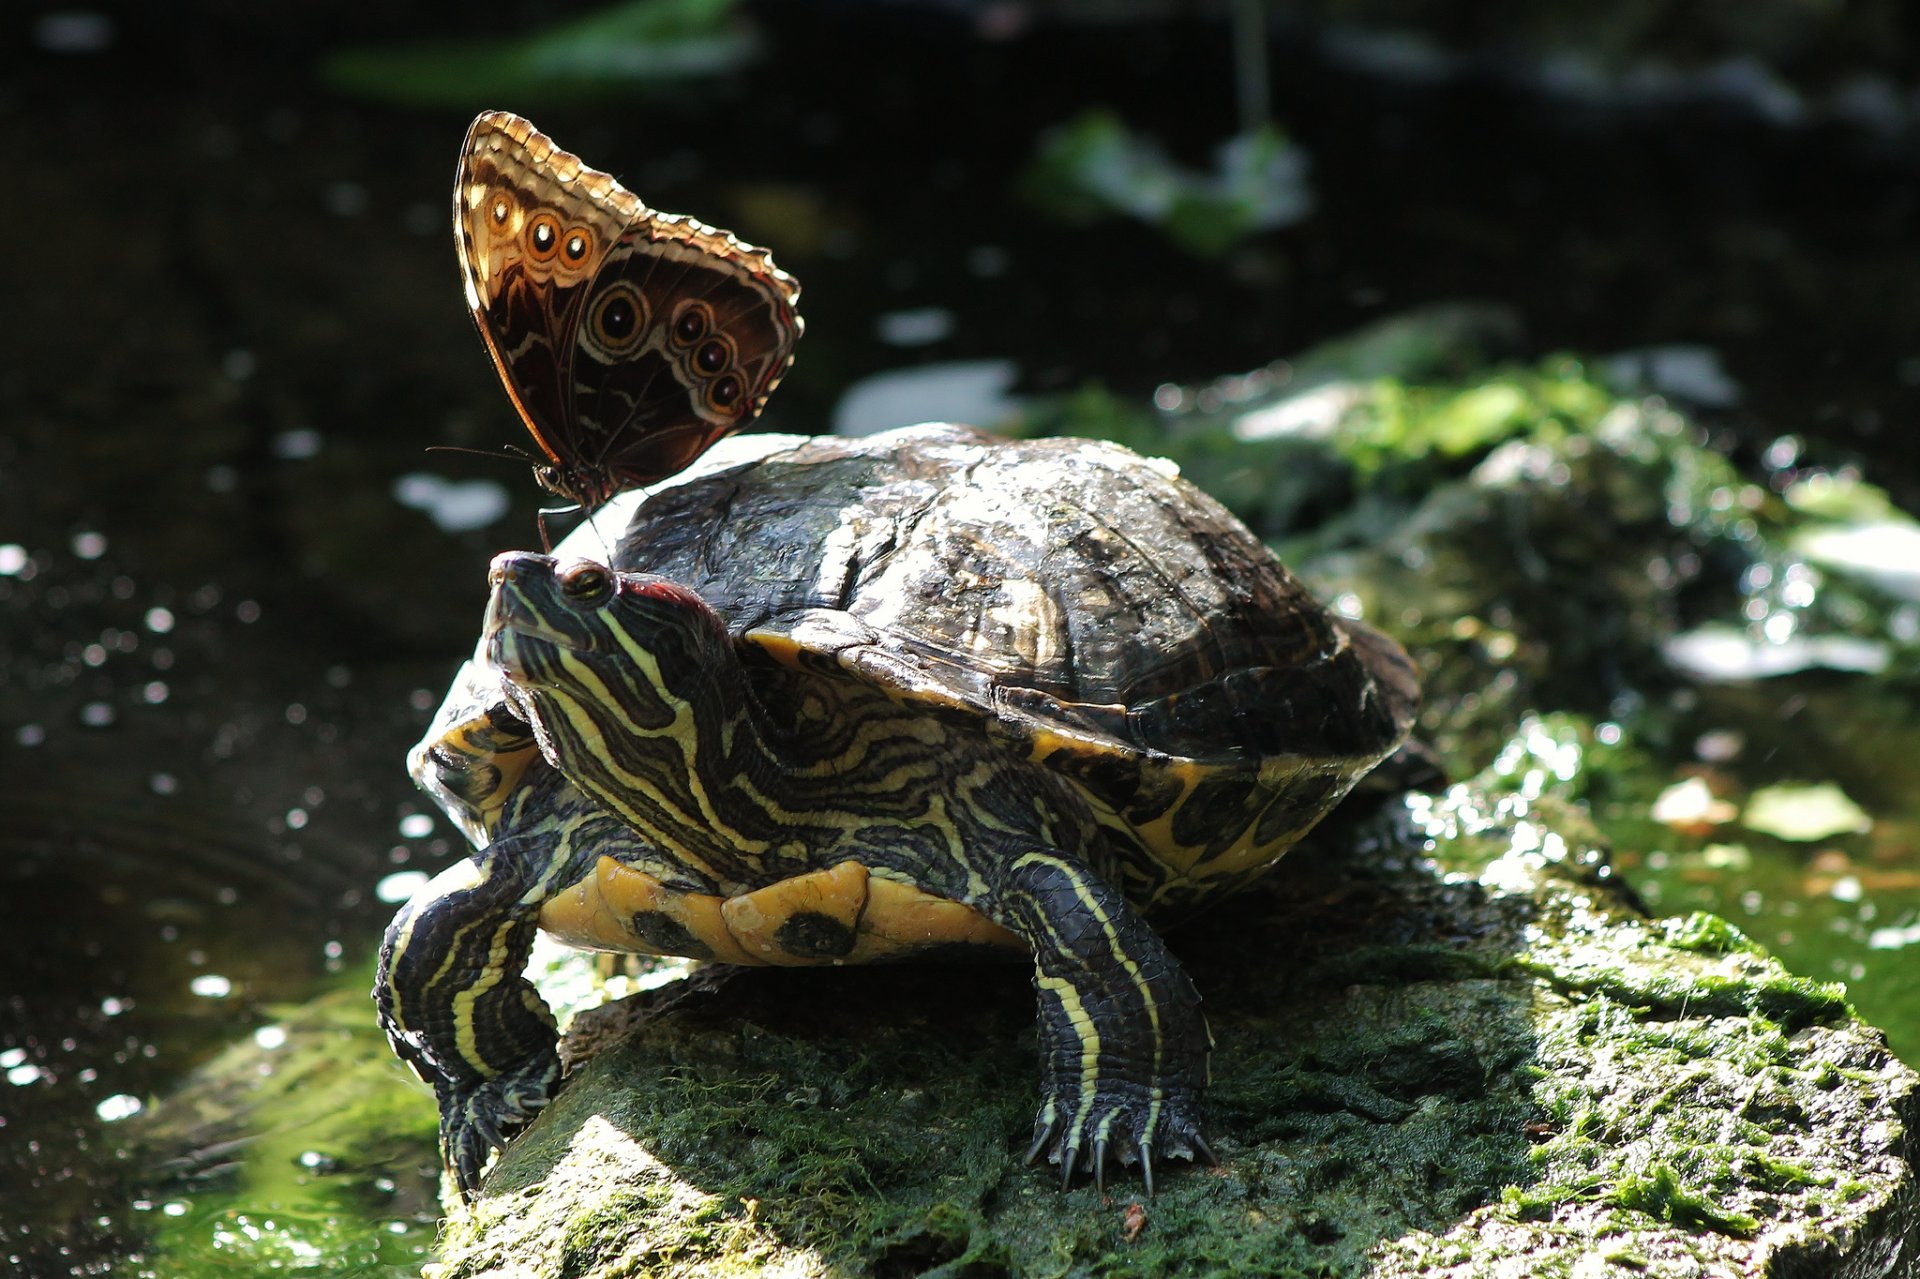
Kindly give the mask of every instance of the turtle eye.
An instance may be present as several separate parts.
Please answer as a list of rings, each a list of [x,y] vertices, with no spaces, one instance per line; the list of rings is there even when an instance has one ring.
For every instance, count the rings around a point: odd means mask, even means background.
[[[563,594],[573,601],[591,604],[597,604],[612,594],[613,586],[613,574],[603,566],[589,562],[580,562],[565,569],[559,576],[558,583]]]

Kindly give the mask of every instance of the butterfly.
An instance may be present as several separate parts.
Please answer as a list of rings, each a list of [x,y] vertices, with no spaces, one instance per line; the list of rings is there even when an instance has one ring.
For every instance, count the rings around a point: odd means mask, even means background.
[[[790,366],[803,323],[796,310],[800,287],[766,252],[692,218],[653,211],[609,174],[588,167],[516,114],[488,111],[475,118],[462,147],[453,200],[455,238],[469,308],[506,390],[546,460],[534,473],[543,487],[591,511],[621,489],[652,483],[683,468],[721,437],[753,419]]]

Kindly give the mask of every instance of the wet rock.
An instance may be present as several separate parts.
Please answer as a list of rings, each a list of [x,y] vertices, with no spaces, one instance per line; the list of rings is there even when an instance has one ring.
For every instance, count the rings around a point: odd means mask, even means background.
[[[1264,887],[1171,936],[1205,994],[1217,1043],[1210,1106],[1221,1166],[1166,1169],[1149,1199],[1133,1173],[1118,1174],[1106,1197],[1019,1162],[1036,1093],[1026,974],[1007,968],[741,972],[642,1008],[634,1032],[579,1070],[559,1099],[497,1164],[475,1206],[450,1222],[436,1275],[694,1273],[755,1269],[795,1275],[1253,1272],[1382,1275],[1574,1272],[1577,1257],[1649,1274],[1899,1273],[1912,1262],[1919,1082],[1850,1011],[1839,988],[1793,976],[1722,920],[1648,920],[1618,891],[1584,818],[1541,788],[1566,740],[1534,725],[1497,772],[1437,796],[1414,796],[1302,850]]]

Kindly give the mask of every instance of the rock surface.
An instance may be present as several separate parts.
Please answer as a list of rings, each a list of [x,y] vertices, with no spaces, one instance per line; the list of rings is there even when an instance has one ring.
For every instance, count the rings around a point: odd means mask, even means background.
[[[1796,978],[1717,918],[1651,921],[1632,908],[1579,815],[1551,796],[1552,762],[1580,744],[1535,723],[1495,775],[1387,809],[1302,850],[1263,888],[1171,937],[1206,996],[1217,1043],[1210,1111],[1221,1167],[1167,1170],[1150,1200],[1130,1173],[1101,1196],[1084,1184],[1062,1195],[1052,1170],[1019,1164],[1036,1091],[1026,974],[1013,968],[742,972],[651,996],[632,1033],[585,1066],[535,1126],[504,1153],[473,1210],[454,1219],[437,1276],[1240,1274],[1392,1275],[1907,1275],[1916,1264],[1916,1079],[1848,1009],[1839,988]]]
[[[1361,608],[1419,654],[1428,700],[1421,732],[1464,783],[1335,822],[1250,893],[1167,935],[1203,994],[1216,1040],[1209,1106],[1220,1166],[1166,1168],[1151,1200],[1126,1172],[1103,1195],[1020,1163],[1038,1096],[1027,973],[1011,967],[708,974],[625,1004],[631,1033],[614,1035],[496,1167],[477,1203],[448,1224],[439,1276],[868,1275],[1763,1276],[1911,1276],[1920,1272],[1920,1081],[1849,1008],[1843,988],[1799,977],[1715,915],[1651,919],[1616,873],[1591,814],[1602,813],[1627,865],[1692,846],[1645,816],[1654,794],[1695,764],[1686,746],[1705,726],[1770,743],[1780,711],[1758,685],[1750,712],[1699,720],[1700,679],[1671,661],[1672,642],[1706,619],[1744,618],[1754,651],[1777,647],[1774,618],[1797,636],[1870,642],[1890,673],[1912,652],[1884,596],[1836,571],[1810,599],[1792,593],[1811,578],[1793,539],[1814,519],[1798,497],[1820,475],[1749,478],[1695,425],[1656,399],[1619,398],[1571,361],[1462,374],[1485,317],[1439,312],[1365,334],[1321,372],[1309,355],[1283,378],[1245,377],[1190,395],[1195,411],[1153,417],[1102,396],[1077,396],[1051,426],[1174,453],[1189,475],[1246,515],[1343,608]],[[1877,685],[1850,684],[1855,716]]]

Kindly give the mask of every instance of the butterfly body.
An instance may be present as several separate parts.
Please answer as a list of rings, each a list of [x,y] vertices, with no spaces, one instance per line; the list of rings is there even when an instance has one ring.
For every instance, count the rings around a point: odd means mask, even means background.
[[[543,486],[592,510],[620,489],[652,482],[679,471],[719,438],[753,419],[788,368],[803,325],[796,309],[799,287],[763,250],[691,218],[655,212],[608,174],[590,168],[516,115],[491,111],[475,119],[463,148],[454,194],[454,224],[467,301],[502,381],[547,462],[535,469]]]

